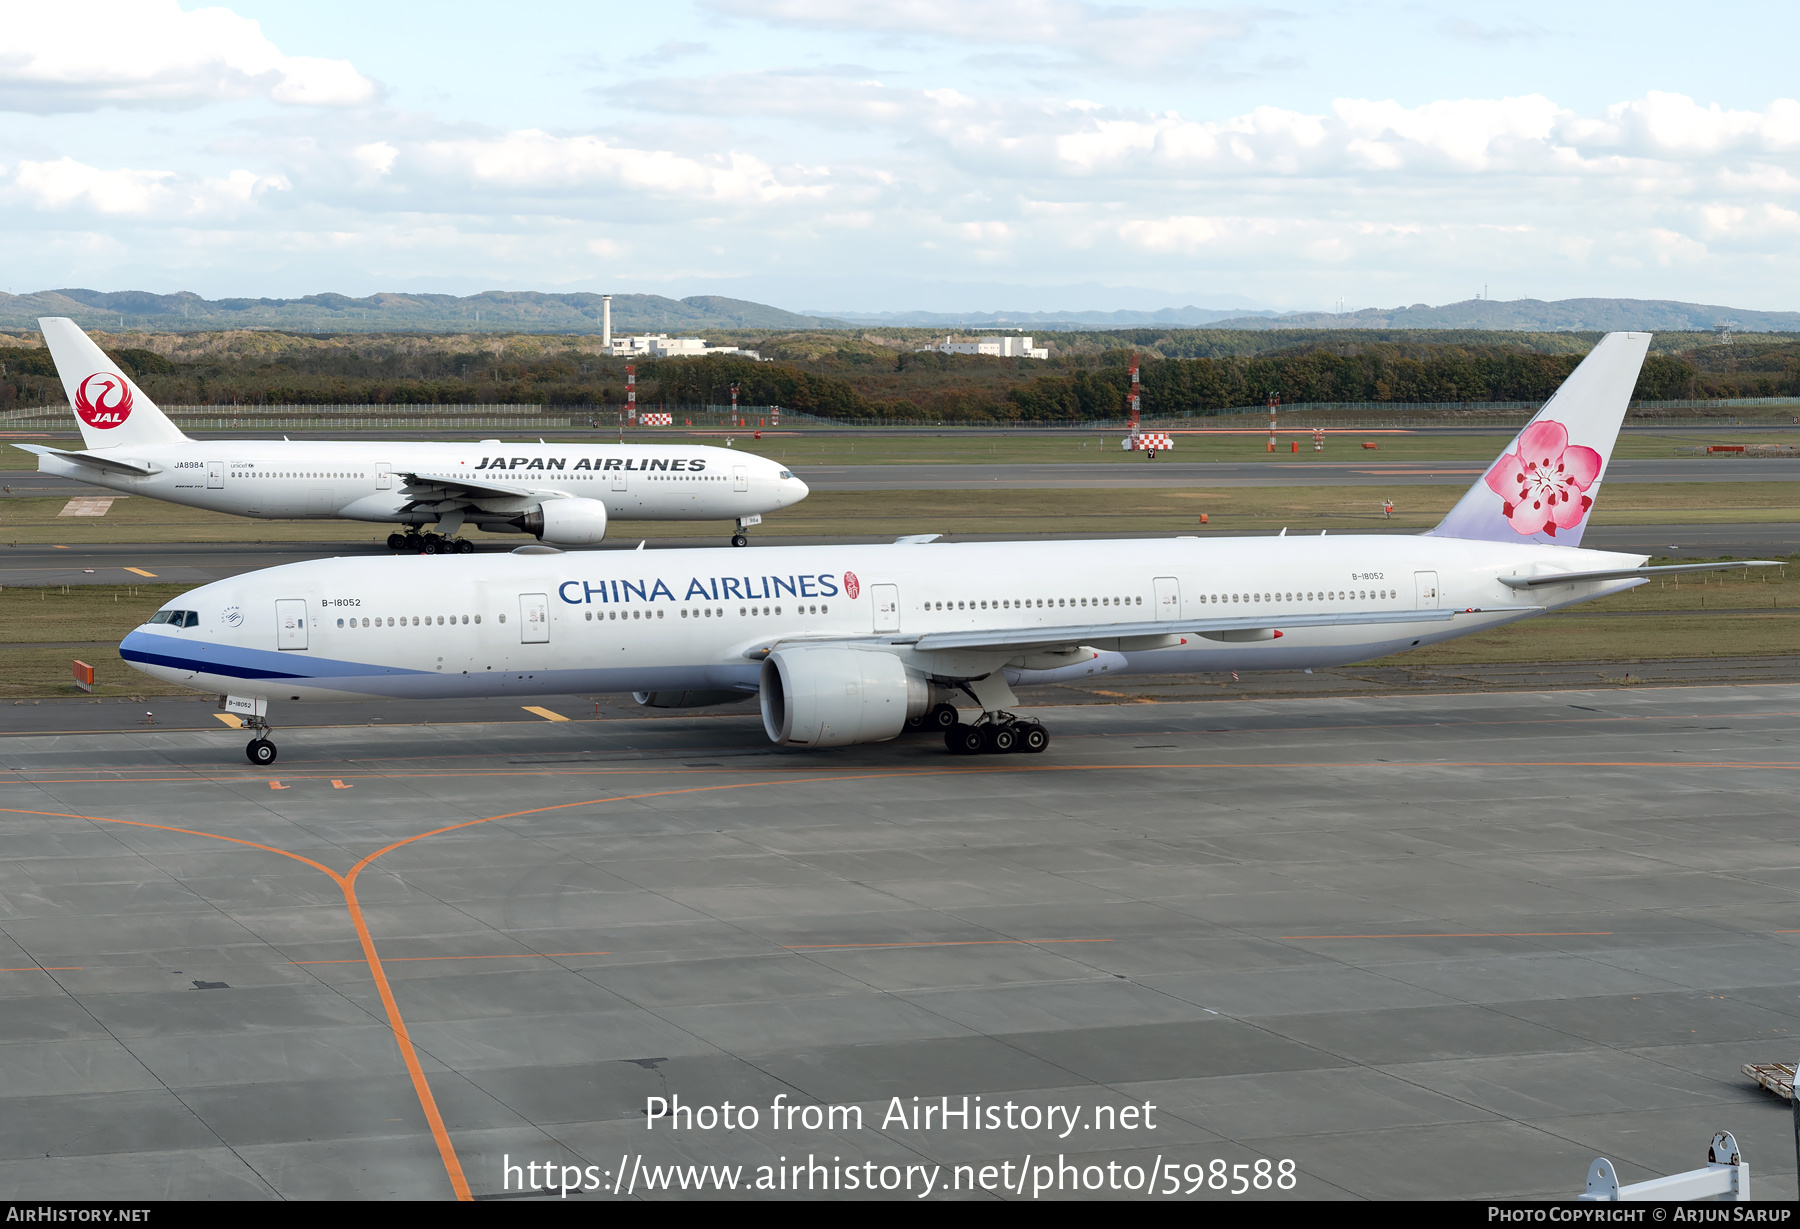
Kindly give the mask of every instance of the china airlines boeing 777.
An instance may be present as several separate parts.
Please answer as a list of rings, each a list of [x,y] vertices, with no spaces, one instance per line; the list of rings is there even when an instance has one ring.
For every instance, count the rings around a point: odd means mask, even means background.
[[[647,706],[680,707],[759,698],[766,734],[781,745],[819,747],[890,740],[909,727],[942,729],[953,752],[1043,751],[1050,736],[1038,721],[1015,717],[1012,685],[1107,675],[1316,668],[1368,660],[1492,628],[1632,588],[1661,573],[1772,565],[1758,562],[1647,568],[1645,557],[1579,547],[1648,343],[1646,333],[1607,335],[1438,527],[1423,535],[927,544],[572,554],[535,546],[485,560],[327,560],[290,564],[209,584],[176,599],[121,643],[121,655],[139,671],[216,694],[257,733],[246,752],[259,765],[275,760],[267,719],[271,703],[394,697],[441,698],[631,691]],[[958,700],[980,710],[965,724]]]
[[[456,443],[190,440],[72,320],[46,317],[39,322],[87,445],[72,452],[39,445],[14,445],[38,456],[40,470],[130,494],[261,519],[326,518],[398,524],[387,545],[414,553],[470,552],[474,543],[454,535],[470,524],[490,532],[530,533],[543,542],[569,546],[598,544],[611,520],[736,520],[733,546],[748,545],[744,530],[766,514],[798,502],[808,494],[806,484],[773,460],[728,449],[695,445]]]

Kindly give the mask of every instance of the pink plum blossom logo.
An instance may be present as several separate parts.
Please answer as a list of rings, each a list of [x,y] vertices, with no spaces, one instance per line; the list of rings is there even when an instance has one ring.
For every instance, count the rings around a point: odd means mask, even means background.
[[[843,581],[844,589],[850,599],[854,600],[858,597],[860,590],[859,580],[853,572],[845,572]]]
[[[1604,461],[1596,449],[1570,444],[1566,426],[1551,419],[1530,424],[1518,438],[1515,451],[1504,455],[1485,476],[1485,483],[1504,500],[1503,513],[1514,531],[1527,537],[1542,532],[1554,538],[1559,528],[1567,530],[1578,526],[1594,503],[1586,493],[1599,476]]]

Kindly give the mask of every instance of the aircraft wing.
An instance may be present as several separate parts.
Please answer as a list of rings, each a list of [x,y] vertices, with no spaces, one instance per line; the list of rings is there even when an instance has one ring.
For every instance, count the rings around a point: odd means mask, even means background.
[[[134,462],[84,451],[66,451],[46,446],[15,444],[16,448],[41,456],[51,456],[76,463],[109,469],[119,472],[141,476],[150,476],[158,471],[139,462]]]
[[[816,636],[779,637],[751,646],[743,656],[759,661],[777,648],[816,643],[874,642],[909,645],[918,651],[993,650],[1023,653],[1081,646],[1130,652],[1175,647],[1191,635],[1226,641],[1275,640],[1284,628],[1352,626],[1446,622],[1460,615],[1488,613],[1541,613],[1542,606],[1531,606],[1352,612],[1282,616],[1240,616],[926,633],[922,635],[885,635],[850,637]]]
[[[1127,652],[1169,646],[1185,634],[1223,640],[1275,639],[1283,628],[1354,626],[1448,621],[1461,614],[1540,611],[1541,606],[1524,607],[1436,609],[1281,615],[1231,616],[1023,628],[926,633],[911,643],[920,651],[983,649],[1039,650],[1063,646],[1118,647]]]
[[[453,494],[460,494],[476,497],[529,497],[537,493],[531,488],[516,485],[472,480],[464,474],[443,474],[420,471],[411,472],[396,471],[404,481],[409,494],[420,497],[429,490],[445,490]]]

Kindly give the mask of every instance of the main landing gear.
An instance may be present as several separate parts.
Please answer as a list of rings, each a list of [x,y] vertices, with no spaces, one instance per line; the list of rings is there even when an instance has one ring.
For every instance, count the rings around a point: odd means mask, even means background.
[[[472,539],[452,538],[437,534],[421,534],[414,531],[405,533],[391,533],[386,540],[389,549],[398,552],[421,554],[473,553],[475,549]]]
[[[959,722],[948,727],[944,734],[946,747],[953,754],[965,755],[1009,753],[1013,752],[1040,753],[1049,745],[1049,736],[1045,727],[1034,718],[1019,718],[1007,712],[983,713],[974,724],[964,725]]]

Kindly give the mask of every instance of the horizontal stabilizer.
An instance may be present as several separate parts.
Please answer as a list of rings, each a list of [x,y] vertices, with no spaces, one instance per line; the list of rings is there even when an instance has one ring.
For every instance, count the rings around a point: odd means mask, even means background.
[[[1550,573],[1526,577],[1499,577],[1501,583],[1511,588],[1523,590],[1552,585],[1638,578],[1652,578],[1672,574],[1719,571],[1740,568],[1785,566],[1780,561],[1734,561],[1677,565],[1654,566],[1568,573]]]
[[[53,457],[84,465],[88,465],[139,476],[148,476],[158,471],[139,462],[126,461],[114,457],[89,452],[67,451],[44,446],[15,444],[17,448],[44,457]]]

